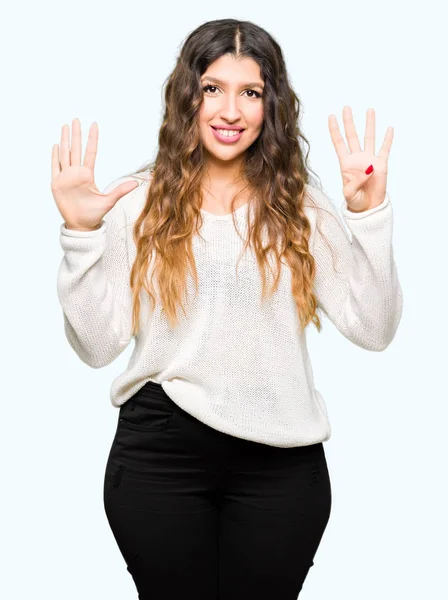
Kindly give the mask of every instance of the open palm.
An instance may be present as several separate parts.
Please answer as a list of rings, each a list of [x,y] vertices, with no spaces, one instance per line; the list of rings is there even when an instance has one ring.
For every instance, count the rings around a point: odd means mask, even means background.
[[[343,193],[349,209],[355,212],[360,212],[375,207],[382,203],[386,195],[387,181],[387,163],[393,139],[393,127],[388,127],[384,140],[378,155],[375,154],[375,109],[367,109],[366,128],[364,140],[364,149],[362,151],[354,123],[350,106],[345,106],[343,110],[343,121],[348,144],[347,148],[340,131],[335,115],[329,115],[329,125],[330,135],[338,157],[343,181]],[[365,172],[372,165],[373,171]]]
[[[94,179],[94,170],[98,146],[98,125],[95,121],[90,128],[83,162],[81,163],[82,154],[81,131],[81,123],[77,117],[72,124],[72,136],[70,148],[70,131],[67,123],[62,127],[60,148],[57,143],[52,147],[51,163],[52,171],[51,190],[58,209],[64,220],[65,227],[82,231],[92,231],[101,227],[103,218],[122,196],[128,193],[139,184],[135,182],[126,182],[114,188],[107,194],[102,194],[96,185]]]

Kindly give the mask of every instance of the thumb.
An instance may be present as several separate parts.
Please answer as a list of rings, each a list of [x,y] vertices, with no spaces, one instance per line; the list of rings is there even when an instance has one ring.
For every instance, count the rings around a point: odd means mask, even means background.
[[[109,200],[114,205],[118,200],[138,187],[139,187],[139,183],[134,181],[129,181],[119,185],[108,193]]]
[[[364,175],[364,179],[363,184],[370,178],[372,177],[374,173],[374,169],[373,165],[369,165],[367,169],[365,170]]]
[[[374,173],[374,169],[371,164],[362,174],[360,178],[353,180],[350,184],[346,186],[346,195],[350,197],[354,197],[364,186],[367,181],[372,177]]]

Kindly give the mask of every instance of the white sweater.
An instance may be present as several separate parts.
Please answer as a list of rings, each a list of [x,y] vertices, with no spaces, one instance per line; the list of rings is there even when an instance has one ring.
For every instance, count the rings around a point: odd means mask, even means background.
[[[201,209],[204,219],[201,234],[204,240],[194,236],[193,245],[199,281],[197,297],[193,300],[194,282],[188,272],[189,305],[187,317],[179,310],[180,325],[172,331],[158,304],[152,313],[145,289],[141,293],[141,331],[138,335],[126,370],[112,381],[110,396],[113,405],[118,408],[131,397],[149,380],[159,383],[177,405],[212,428],[237,437],[279,447],[291,447],[313,444],[330,439],[331,429],[325,402],[315,386],[306,340],[306,331],[300,334],[297,309],[291,291],[291,275],[288,265],[282,265],[281,281],[274,297],[260,305],[261,281],[253,252],[248,248],[235,271],[235,265],[243,244],[233,226],[232,215],[216,216]],[[315,292],[321,309],[344,336],[358,346],[373,351],[383,351],[393,340],[401,318],[403,302],[392,246],[392,205],[388,194],[381,205],[361,213],[349,212],[344,199],[341,207],[344,220],[352,234],[351,240],[331,200],[316,187],[308,185],[307,190],[324,210],[315,210],[310,203],[304,208],[313,228],[309,247],[316,260]],[[147,173],[137,188],[121,198],[107,214],[98,230],[83,233],[60,226],[60,243],[64,252],[58,273],[57,292],[63,311],[65,333],[71,346],[83,362],[96,369],[111,363],[131,342],[131,293],[129,277],[136,251],[131,228],[143,207],[150,179]],[[248,210],[246,205],[236,209],[237,223],[243,236],[247,224]],[[316,227],[316,215],[325,238],[333,247],[336,271],[333,266],[333,256]],[[105,192],[133,177],[123,177],[106,188]]]

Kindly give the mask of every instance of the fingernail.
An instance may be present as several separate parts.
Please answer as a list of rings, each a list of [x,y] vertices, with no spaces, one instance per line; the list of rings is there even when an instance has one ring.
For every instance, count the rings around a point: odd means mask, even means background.
[[[370,174],[374,169],[373,170],[373,165],[371,165],[366,169],[365,174]]]

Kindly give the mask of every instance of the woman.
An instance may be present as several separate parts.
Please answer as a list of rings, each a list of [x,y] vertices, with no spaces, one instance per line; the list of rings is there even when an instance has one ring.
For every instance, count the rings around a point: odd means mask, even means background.
[[[52,156],[52,192],[63,219],[60,239],[64,254],[58,275],[58,291],[67,339],[82,361],[96,369],[110,363],[135,339],[135,346],[126,371],[113,381],[110,401],[121,410],[105,473],[104,502],[107,519],[142,600],[170,600],[184,595],[199,600],[295,600],[302,588],[330,516],[331,488],[323,444],[332,433],[324,400],[315,387],[304,332],[310,321],[321,331],[318,310],[323,311],[346,338],[372,352],[384,350],[395,336],[402,313],[402,293],[393,256],[391,201],[386,191],[387,165],[393,130],[388,130],[379,154],[375,155],[375,111],[368,110],[364,150],[360,146],[349,107],[344,108],[344,124],[349,146],[347,150],[333,114],[328,125],[341,167],[344,200],[341,211],[353,237],[351,242],[333,202],[311,180],[300,142],[307,141],[298,128],[300,103],[289,83],[281,49],[271,35],[251,22],[226,19],[204,23],[188,36],[165,89],[166,105],[156,162],[110,185],[102,195],[93,181],[99,129],[92,124],[82,165],[80,122],[74,119],[70,152],[68,126],[63,126],[60,147],[54,146]]]

